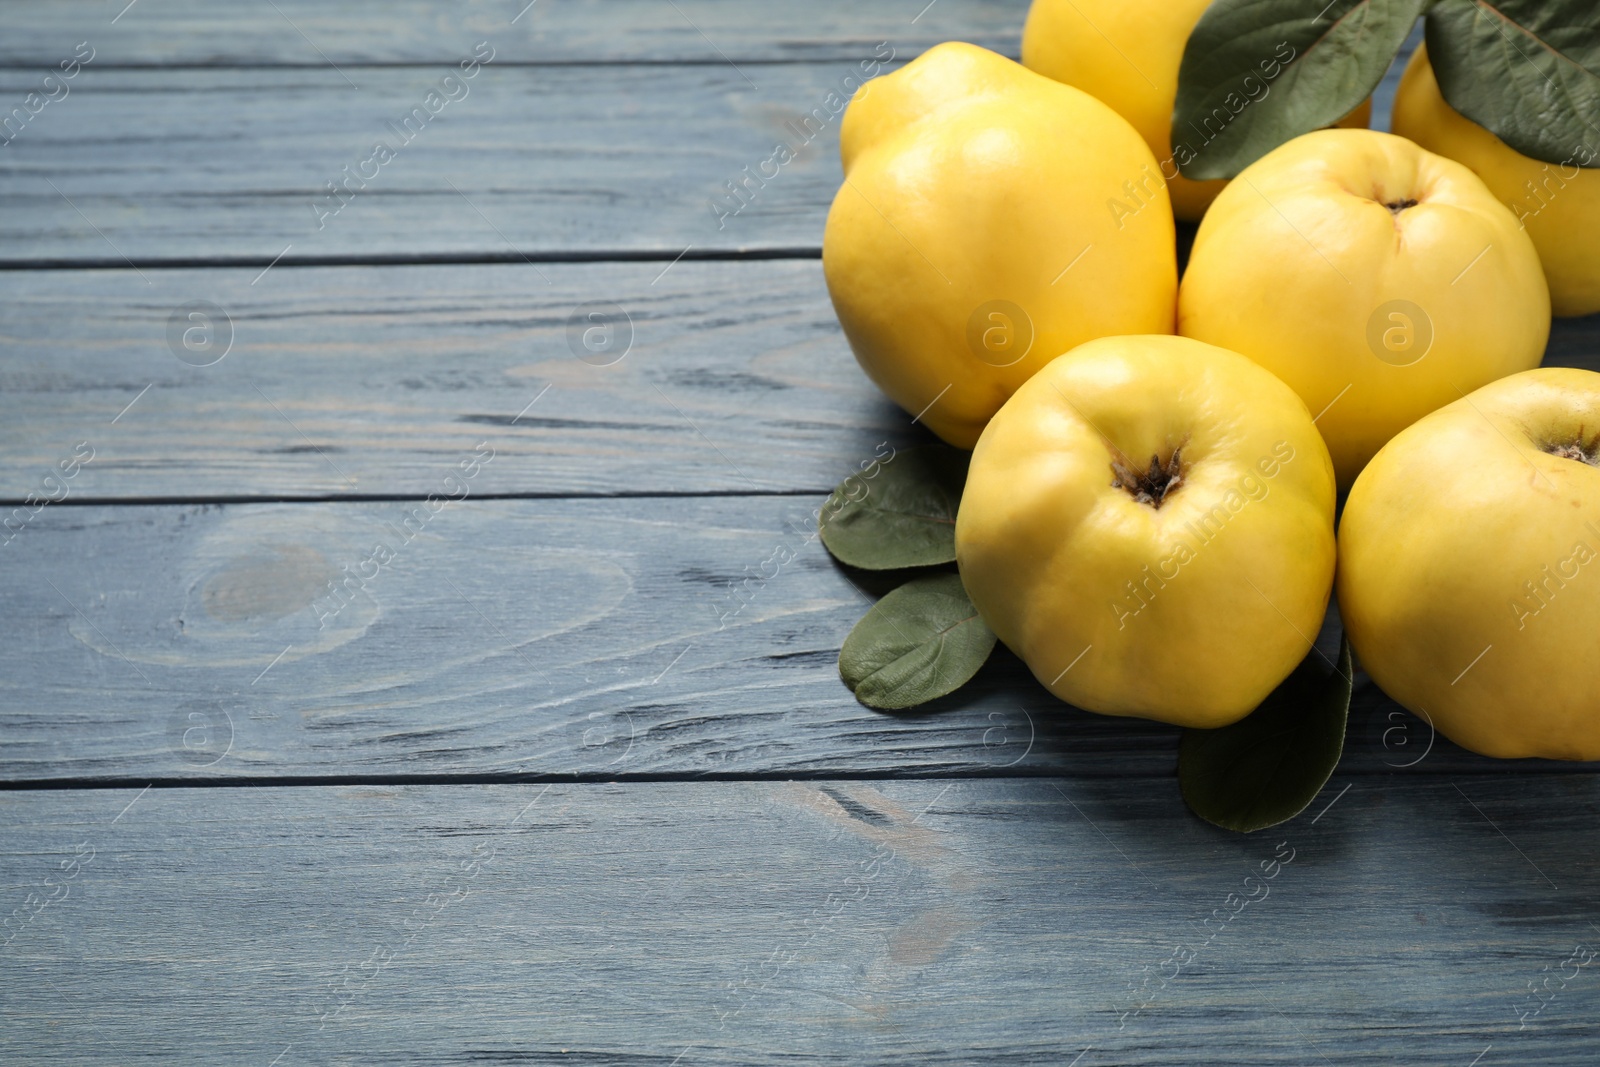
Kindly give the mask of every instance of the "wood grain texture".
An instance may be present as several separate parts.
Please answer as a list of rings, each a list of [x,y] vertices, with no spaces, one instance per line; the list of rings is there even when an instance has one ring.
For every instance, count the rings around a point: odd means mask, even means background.
[[[476,493],[827,492],[887,440],[896,445],[929,437],[870,384],[843,342],[816,261],[686,262],[660,263],[303,269],[199,271],[110,272],[0,272],[0,329],[10,353],[0,372],[0,497],[19,501],[82,440],[96,451],[69,486],[78,499],[265,497],[371,494],[423,496],[456,460],[487,439],[498,454],[473,486]],[[569,326],[590,301],[622,307],[609,352],[578,359]],[[200,352],[169,345],[169,321],[178,313],[180,329],[196,328],[180,310],[207,301],[213,332],[192,337]],[[232,350],[212,366],[192,366],[219,356],[231,333]]]
[[[193,0],[143,0],[112,24],[122,5],[92,0],[69,0],[42,5],[9,0],[0,9],[8,31],[0,42],[0,66],[52,66],[76,41],[89,37],[112,64],[148,66],[211,66],[420,64],[452,62],[479,40],[491,39],[509,63],[605,62],[705,63],[852,59],[882,40],[892,41],[910,56],[946,39],[966,40],[1015,57],[1028,0],[911,0],[865,4],[841,0],[815,0],[802,4],[768,0],[547,0],[530,5],[527,0],[357,0],[333,5],[317,0],[275,0],[274,4]]]
[[[0,614],[28,621],[0,644],[0,781],[396,777],[423,775],[680,776],[1035,774],[1172,776],[1179,731],[1158,724],[1090,715],[1058,703],[1003,649],[963,690],[908,714],[887,714],[860,707],[837,677],[837,650],[854,623],[900,576],[845,573],[812,534],[820,497],[474,501],[377,503],[179,506],[47,507],[4,547],[7,582],[0,589]],[[1572,765],[1497,762],[1456,750],[1368,686],[1358,694],[1342,773],[1386,774],[1567,768]],[[1318,644],[1330,656],[1339,642],[1331,619]]]
[[[674,256],[683,251],[818,248],[827,207],[841,182],[834,94],[874,49],[848,60],[771,65],[748,77],[726,64],[526,67],[482,66],[474,78],[439,90],[456,66],[368,68],[352,72],[355,88],[330,68],[136,70],[84,67],[66,97],[41,109],[0,152],[0,263],[243,260],[263,266],[289,247],[285,262],[376,257],[510,257],[605,251]],[[738,206],[724,183],[755,173],[781,140],[798,154],[761,187],[747,185],[749,205],[725,220],[713,208],[714,199]],[[0,99],[23,99],[41,78],[37,72],[0,71]],[[413,109],[424,109],[423,119],[396,133]],[[427,116],[428,93],[439,92],[437,115]],[[380,142],[394,153],[387,163],[373,153]],[[335,200],[328,184],[350,182]]]
[[[8,780],[70,777],[460,774],[772,774],[826,767],[906,773],[1068,765],[1089,773],[1171,769],[1174,735],[1159,728],[1076,715],[1059,718],[1079,740],[1050,757],[1048,736],[1060,706],[1006,659],[967,690],[916,715],[890,716],[857,705],[837,676],[837,649],[871,597],[833,564],[812,533],[817,498],[636,499],[603,501],[462,501],[432,514],[409,503],[47,508],[8,545],[0,612],[34,622],[0,646],[0,776]],[[367,564],[379,542],[395,552],[388,564]],[[329,589],[354,574],[343,599]],[[795,558],[784,567],[772,562],[781,549]]]
[[[662,257],[743,251],[816,254],[827,209],[842,180],[837,147],[838,117],[865,63],[911,59],[917,48],[872,41],[837,58],[743,68],[731,63],[518,67],[495,60],[446,90],[404,130],[401,126],[476,49],[472,42],[427,67],[128,69],[90,63],[31,118],[21,112],[0,149],[0,264],[249,263],[293,263],[626,254]],[[0,98],[21,102],[40,87],[40,71],[0,69]],[[1385,117],[1397,73],[1377,93],[1377,114]],[[780,143],[795,153],[793,161],[777,164]],[[668,6],[656,5],[657,17],[674,18]]]
[[[0,499],[20,502],[83,441],[95,454],[70,483],[70,499],[268,499],[374,495],[421,497],[436,490],[444,471],[486,439],[498,455],[472,487],[476,494],[825,493],[880,449],[931,439],[862,374],[841,335],[816,261],[685,262],[657,263],[456,266],[150,271],[82,271],[0,272],[0,332],[10,353],[0,369]],[[630,319],[617,321],[614,346],[631,330],[633,347],[614,364],[599,366],[574,356],[569,323],[588,302],[615,303]],[[1556,321],[1547,362],[1600,369],[1600,318]],[[179,359],[168,335],[173,315],[198,302],[212,303],[210,349]],[[232,349],[213,366],[197,367],[224,348],[230,334]]]
[[[835,326],[814,256],[839,172],[834,119],[737,214],[719,220],[712,202],[886,41],[902,63],[938,40],[961,37],[1015,55],[1024,0],[859,5],[689,0],[226,2],[68,0],[47,6],[0,2],[0,102],[15,108],[85,38],[96,60],[0,150],[0,399],[0,612],[0,967],[0,1061],[21,1063],[460,1064],[1195,1064],[1592,1064],[1600,969],[1569,962],[1600,946],[1597,779],[1560,765],[1484,761],[1434,738],[1369,685],[1358,691],[1344,764],[1306,815],[1269,837],[1223,835],[1185,812],[1172,776],[1177,731],[1063,708],[1004,650],[963,692],[909,716],[857,706],[835,673],[839,641],[892,577],[845,574],[812,539],[812,508],[883,440],[903,446],[919,433],[861,377]],[[496,58],[334,216],[312,206],[483,39]],[[568,324],[591,301],[622,305],[635,343],[619,362],[572,352]],[[177,343],[194,303],[216,304],[232,345],[220,363]],[[1595,367],[1600,319],[1558,325],[1548,361]],[[466,775],[583,778],[587,784],[393,784]],[[1269,894],[1223,922],[1278,854]],[[304,267],[300,265],[504,260],[507,265]],[[134,789],[18,789],[87,780],[140,783]],[[697,262],[751,251],[789,262]],[[70,494],[37,514],[16,500]]]
[[[950,781],[177,790],[0,793],[0,879],[8,914],[34,894],[67,893],[21,925],[3,953],[0,1057],[26,1063],[127,1063],[132,1049],[166,1063],[598,1064],[907,1064],[1250,1065],[1533,1064],[1590,1067],[1600,1009],[1598,782],[1581,775],[1542,778],[1332,782],[1309,815],[1266,835],[1226,835],[1185,814],[1171,781]],[[76,858],[62,891],[41,884]]]

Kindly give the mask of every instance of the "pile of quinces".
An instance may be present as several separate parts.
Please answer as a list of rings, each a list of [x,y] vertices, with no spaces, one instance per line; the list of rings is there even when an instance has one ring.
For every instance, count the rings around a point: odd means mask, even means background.
[[[909,449],[840,487],[820,518],[822,541],[845,563],[877,569],[946,565],[891,592],[856,627],[841,652],[841,674],[863,704],[902,709],[946,694],[971,678],[999,639],[1055,697],[1090,711],[1184,725],[1179,774],[1189,804],[1215,823],[1248,830],[1290,818],[1318,792],[1338,760],[1355,669],[1458,745],[1495,757],[1600,758],[1600,373],[1541,365],[1554,315],[1600,312],[1600,30],[1600,8],[1587,0],[1508,0],[1493,8],[1466,0],[1336,0],[1314,21],[1298,0],[1035,0],[1022,37],[1022,64],[970,44],[944,43],[857,91],[840,127],[844,181],[828,215],[823,251],[826,281],[844,333],[867,376],[947,445]],[[1390,134],[1367,129],[1371,95],[1420,18],[1427,31],[1398,84]],[[1335,586],[1344,633],[1337,652],[1316,645]],[[1180,281],[1177,220],[1199,223]]]

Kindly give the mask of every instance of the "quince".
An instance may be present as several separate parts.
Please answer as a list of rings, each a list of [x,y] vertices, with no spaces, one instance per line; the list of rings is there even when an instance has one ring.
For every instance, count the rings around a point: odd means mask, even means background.
[[[844,333],[864,371],[887,395],[950,444],[970,449],[994,412],[1047,361],[1087,340],[1121,333],[1172,333],[1177,279],[1174,226],[1165,189],[1153,175],[1155,160],[1137,132],[1105,104],[970,43],[945,43],[858,90],[841,123],[841,149],[845,178],[828,215],[823,245],[823,273]],[[1120,214],[1109,204],[1140,181],[1143,210]]]
[[[1277,378],[1238,354],[1179,337],[1129,336],[1094,340],[1052,362],[1021,387],[990,422],[974,451],[956,522],[956,557],[964,587],[986,623],[1056,697],[1091,711],[1204,728],[1222,727],[1247,715],[1302,661],[1323,620],[1334,576],[1334,475],[1327,451],[1303,402]]]
[[[1420,420],[1390,441],[1364,470],[1348,496],[1339,527],[1338,597],[1343,621],[1361,665],[1385,692],[1464,748],[1491,756],[1600,760],[1600,660],[1593,647],[1600,620],[1600,373],[1555,367],[1528,371],[1491,383]]]
[[[1197,222],[1225,185],[1225,180],[1193,181],[1178,173],[1223,127],[1273,90],[1273,83],[1297,55],[1287,41],[1265,52],[1257,63],[1258,76],[1246,80],[1240,111],[1207,121],[1174,144],[1173,119],[1181,63],[1189,36],[1212,0],[1033,0],[1022,36],[1022,63],[1030,69],[1088,92],[1113,108],[1138,130],[1156,156],[1178,219]],[[1343,127],[1366,127],[1371,119],[1370,97],[1336,125]]]
[[[1574,144],[1570,158],[1552,165],[1520,154],[1484,128],[1461,115],[1444,100],[1424,48],[1417,49],[1399,84],[1393,110],[1393,131],[1415,141],[1424,148],[1466,165],[1513,211],[1535,245],[1544,268],[1555,315],[1578,316],[1600,312],[1600,170],[1590,169],[1600,157],[1600,137],[1587,144]]]
[[[1295,138],[1246,168],[1218,198],[1199,227],[1180,293],[1179,333],[1247,355],[1285,381],[1316,415],[1344,488],[1385,442],[1418,418],[1497,378],[1538,365],[1551,328],[1549,296],[1536,250],[1514,216],[1469,169],[1394,135],[1366,130],[1323,130]]]

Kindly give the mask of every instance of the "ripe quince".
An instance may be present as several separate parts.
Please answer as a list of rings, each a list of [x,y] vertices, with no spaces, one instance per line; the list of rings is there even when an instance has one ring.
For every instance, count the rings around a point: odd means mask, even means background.
[[[1159,181],[1144,181],[1156,162],[1137,132],[1107,105],[970,43],[946,43],[859,89],[842,120],[841,147],[845,178],[828,216],[823,245],[824,277],[845,334],[862,368],[885,393],[951,445],[971,449],[989,419],[1015,390],[1049,360],[1091,338],[1124,333],[1172,333],[1177,279],[1174,225],[1167,196]],[[1119,216],[1107,206],[1132,182],[1144,182],[1146,209]]]
[[[1343,621],[1363,668],[1386,693],[1464,748],[1491,756],[1600,760],[1600,660],[1594,648],[1600,615],[1600,374],[1571,368],[1541,368],[1494,381],[1419,421],[1391,440],[1364,470],[1348,496],[1339,529],[1338,597]]]
[[[1251,712],[1302,660],[1323,619],[1333,580],[1335,483],[1328,452],[1302,400],[1273,375],[1236,353],[1180,337],[1136,336],[1097,339],[1050,363],[1017,391],[987,426],[974,452],[956,523],[956,557],[964,587],[985,622],[1055,696],[1087,710],[1205,728],[1227,725]]]
[[[1198,230],[1180,293],[1179,333],[1242,353],[1282,377],[1315,413],[1343,487],[1348,487],[1371,456],[1400,429],[1489,381],[1538,365],[1551,328],[1549,296],[1534,246],[1513,215],[1468,168],[1394,135],[1366,130],[1324,130],[1293,139],[1245,169],[1216,200]]]
[[[1197,222],[1225,185],[1225,180],[1194,181],[1181,176],[1178,170],[1246,109],[1273,91],[1273,84],[1297,53],[1286,41],[1265,51],[1257,67],[1259,78],[1247,79],[1239,110],[1208,120],[1173,143],[1173,117],[1181,64],[1188,38],[1211,0],[1034,0],[1023,30],[1021,53],[1024,66],[1089,93],[1113,108],[1139,131],[1156,157],[1178,219]],[[1342,127],[1366,127],[1370,120],[1371,102],[1369,98],[1337,124]]]
[[[1490,132],[1454,110],[1443,98],[1425,49],[1418,48],[1401,79],[1394,102],[1393,130],[1427,149],[1468,166],[1514,212],[1537,248],[1547,279],[1555,315],[1578,316],[1600,312],[1600,172],[1592,168],[1600,156],[1600,137],[1572,146],[1571,157],[1554,165],[1519,154]]]

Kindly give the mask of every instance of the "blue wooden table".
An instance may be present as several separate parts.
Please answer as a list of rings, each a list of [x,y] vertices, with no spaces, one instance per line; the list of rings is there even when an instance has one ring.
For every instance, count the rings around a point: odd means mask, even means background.
[[[355,3],[66,0],[0,4],[0,497],[0,608],[0,1060],[7,1063],[448,1064],[1285,1064],[1592,1065],[1600,1060],[1600,780],[1587,765],[1494,762],[1454,748],[1367,685],[1356,693],[1344,763],[1306,814],[1273,832],[1231,836],[1187,813],[1174,781],[1176,730],[1063,708],[1002,650],[966,690],[908,715],[869,712],[837,680],[839,642],[885,584],[833,564],[815,538],[812,513],[832,485],[878,448],[926,438],[859,373],[833,318],[818,263],[823,217],[841,174],[826,100],[863,61],[896,66],[946,38],[1017,54],[1020,0],[793,4],[715,0],[405,0]],[[1546,362],[1597,367],[1600,321],[1558,322]],[[733,209],[727,190],[782,140],[798,155]]]

